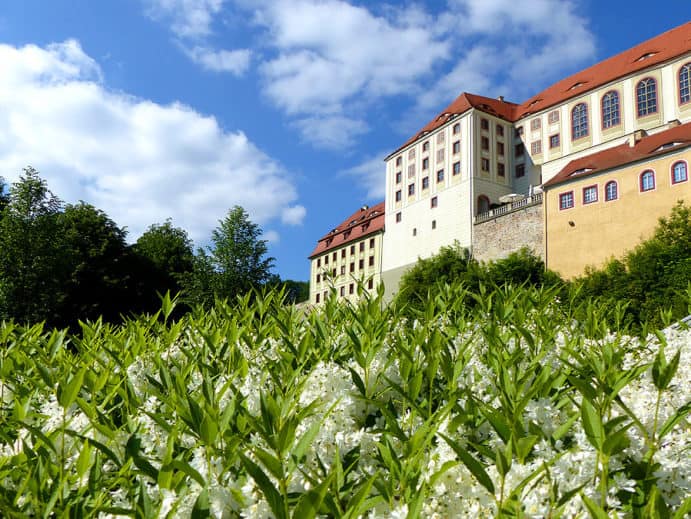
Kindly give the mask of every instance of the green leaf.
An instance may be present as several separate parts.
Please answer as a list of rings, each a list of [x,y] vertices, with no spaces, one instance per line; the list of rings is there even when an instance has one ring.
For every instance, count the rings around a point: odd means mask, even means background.
[[[203,519],[211,517],[208,491],[205,487],[199,494],[192,509],[190,519]]]
[[[299,498],[297,505],[293,511],[292,518],[295,519],[314,519],[318,513],[324,499],[334,476],[333,471],[321,484],[305,493]]]
[[[683,407],[678,408],[674,414],[670,416],[660,429],[658,438],[660,439],[670,432],[676,425],[688,415],[691,410],[691,401],[689,401],[682,406]]]
[[[598,451],[602,451],[602,447],[605,440],[605,435],[603,426],[599,415],[595,409],[586,398],[583,398],[581,409],[581,417],[585,433],[589,441]]]
[[[379,472],[377,471],[361,485],[357,492],[351,497],[347,505],[344,519],[350,519],[364,515],[364,512],[373,507],[376,502],[368,499],[369,493],[373,484],[380,476]]]
[[[65,410],[74,402],[82,385],[86,367],[82,367],[75,375],[71,377],[67,384],[63,384],[62,381],[58,384],[57,392],[58,402]]]
[[[496,493],[491,479],[480,462],[475,459],[471,454],[456,442],[445,435],[440,433],[440,434],[456,453],[464,464],[481,484],[492,494]]]
[[[254,480],[262,492],[272,511],[277,519],[287,519],[284,507],[283,498],[266,474],[261,469],[261,468],[240,452],[240,458],[247,471]]]
[[[691,496],[688,496],[674,514],[672,519],[683,519],[688,517],[691,512]]]
[[[168,471],[173,469],[182,472],[197,482],[201,486],[205,486],[206,482],[199,472],[186,462],[181,460],[173,460],[161,467],[161,471]]]
[[[591,515],[595,519],[610,519],[605,510],[598,504],[593,501],[585,495],[581,493],[581,497],[583,501]]]
[[[670,512],[657,486],[653,485],[648,496],[648,502],[644,510],[644,517],[652,519],[670,519]]]
[[[126,452],[128,457],[132,459],[135,465],[140,471],[148,476],[156,482],[158,478],[158,471],[147,459],[140,455],[141,439],[134,434],[132,434],[128,440],[126,446]]]
[[[284,473],[283,468],[279,459],[270,453],[263,449],[259,447],[255,447],[253,450],[256,456],[259,460],[269,471],[276,479],[281,479],[284,477]]]
[[[211,446],[215,443],[218,432],[218,425],[214,420],[209,414],[205,414],[201,422],[200,429],[200,438],[206,445]]]

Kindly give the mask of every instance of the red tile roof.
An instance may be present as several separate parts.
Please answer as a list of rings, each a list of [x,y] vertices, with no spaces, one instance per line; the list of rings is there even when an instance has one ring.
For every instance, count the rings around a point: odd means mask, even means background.
[[[517,104],[506,101],[468,93],[462,93],[435,118],[419,131],[416,135],[412,137],[396,150],[389,155],[386,160],[390,157],[417,140],[447,123],[451,119],[466,112],[471,109],[474,108],[510,121],[514,121],[514,113],[518,106]]]
[[[334,229],[324,236],[320,238],[316,247],[312,252],[309,257],[311,259],[328,251],[339,248],[347,244],[361,239],[376,232],[383,230],[384,226],[385,205],[383,201],[371,207],[364,206],[351,215]]]
[[[434,119],[401,146],[388,156],[386,160],[401,150],[447,122],[451,116],[461,114],[473,108],[495,115],[510,122],[514,122],[533,113],[541,111],[583,94],[617,79],[675,58],[691,51],[691,21],[681,25],[566,78],[556,83],[519,105],[509,102],[467,93],[462,93]]]
[[[623,144],[594,153],[571,161],[554,177],[543,185],[547,189],[551,187],[568,181],[582,178],[603,172],[610,169],[642,160],[648,159],[674,151],[691,146],[691,123],[686,123],[649,136],[645,136],[632,147],[628,142]]]
[[[558,104],[620,78],[680,56],[691,51],[691,21],[686,23],[661,34],[566,78],[549,87],[520,105],[516,113],[516,120]]]

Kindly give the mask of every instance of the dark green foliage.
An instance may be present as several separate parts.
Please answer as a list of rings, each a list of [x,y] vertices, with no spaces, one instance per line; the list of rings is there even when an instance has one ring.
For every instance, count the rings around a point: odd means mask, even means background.
[[[468,251],[455,244],[454,246],[441,248],[438,254],[426,259],[420,259],[417,264],[404,275],[401,281],[396,302],[412,309],[422,309],[429,299],[443,292],[445,286],[455,283],[462,283],[466,289],[464,304],[472,307],[476,302],[476,297],[481,291],[483,286],[523,285],[542,286],[552,286],[564,284],[558,275],[545,269],[544,262],[526,249],[515,252],[505,258],[487,263],[480,263],[470,257]]]
[[[664,324],[662,310],[671,310],[671,318],[675,320],[689,314],[687,289],[691,280],[691,208],[680,202],[673,209],[669,218],[661,218],[653,237],[645,241],[625,255],[623,259],[613,259],[601,269],[591,269],[573,283],[575,300],[584,300],[590,298],[599,298],[613,306],[616,304],[627,303],[626,318],[640,325],[646,322],[655,325]]]
[[[285,292],[285,302],[294,304],[306,301],[309,299],[309,281],[282,280],[277,276],[269,282],[269,286],[274,287]]]
[[[9,195],[7,186],[3,177],[0,175],[0,220],[2,217],[3,211],[5,207],[9,202]]]
[[[270,280],[274,258],[266,256],[268,249],[265,240],[260,239],[262,232],[261,228],[250,220],[246,211],[241,206],[234,206],[220,224],[212,233],[212,245],[205,250],[200,248],[195,259],[193,274],[186,283],[188,298],[194,303],[207,306],[213,303],[214,298],[233,298],[263,285]]]
[[[21,322],[55,321],[55,302],[60,290],[60,282],[67,268],[57,236],[59,225],[58,217],[62,206],[60,200],[48,190],[47,184],[32,167],[27,167],[19,180],[10,187],[8,204],[3,209],[0,221],[0,319],[13,318]]]

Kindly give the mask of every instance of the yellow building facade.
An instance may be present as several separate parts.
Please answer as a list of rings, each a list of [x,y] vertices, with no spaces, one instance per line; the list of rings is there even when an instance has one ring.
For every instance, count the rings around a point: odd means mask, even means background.
[[[546,262],[548,267],[568,279],[581,275],[587,266],[600,267],[613,257],[619,258],[653,234],[660,217],[668,216],[678,200],[691,205],[691,183],[689,179],[689,166],[691,162],[691,122],[650,136],[641,133],[631,137],[631,142],[570,162],[552,181],[546,183],[544,197]]]

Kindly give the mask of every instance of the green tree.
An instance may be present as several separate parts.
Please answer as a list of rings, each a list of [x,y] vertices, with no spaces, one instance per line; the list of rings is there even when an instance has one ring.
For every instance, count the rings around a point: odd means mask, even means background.
[[[0,219],[0,318],[13,318],[21,322],[54,321],[57,301],[60,291],[60,281],[64,276],[66,265],[61,249],[58,217],[63,204],[48,188],[46,183],[35,169],[29,166],[9,190],[9,199]]]
[[[144,292],[143,297],[149,297],[154,304],[158,304],[157,294],[164,294],[168,292],[175,295],[182,290],[186,277],[194,270],[194,257],[191,240],[184,229],[174,227],[170,219],[162,224],[153,224],[143,233],[133,246],[133,250],[142,264],[140,265],[145,275],[142,280]]]
[[[4,178],[0,175],[0,218],[2,218],[4,208],[8,205],[9,201],[9,195],[7,187]]]
[[[126,242],[126,231],[122,229],[102,211],[87,203],[81,202],[74,205],[67,205],[58,218],[62,254],[68,265],[67,274],[61,284],[60,325],[75,325],[79,320],[94,319],[101,317],[108,321],[116,321],[120,314],[128,311],[135,302],[130,300],[131,270],[131,263]]]
[[[266,240],[261,239],[262,231],[259,226],[251,221],[247,212],[241,206],[234,206],[223,220],[219,221],[220,226],[213,230],[211,240],[213,244],[205,249],[200,249],[195,259],[194,272],[186,284],[189,299],[195,303],[210,304],[214,297],[223,298],[231,298],[263,285],[271,279],[271,271],[275,259],[267,256],[268,250]]]

